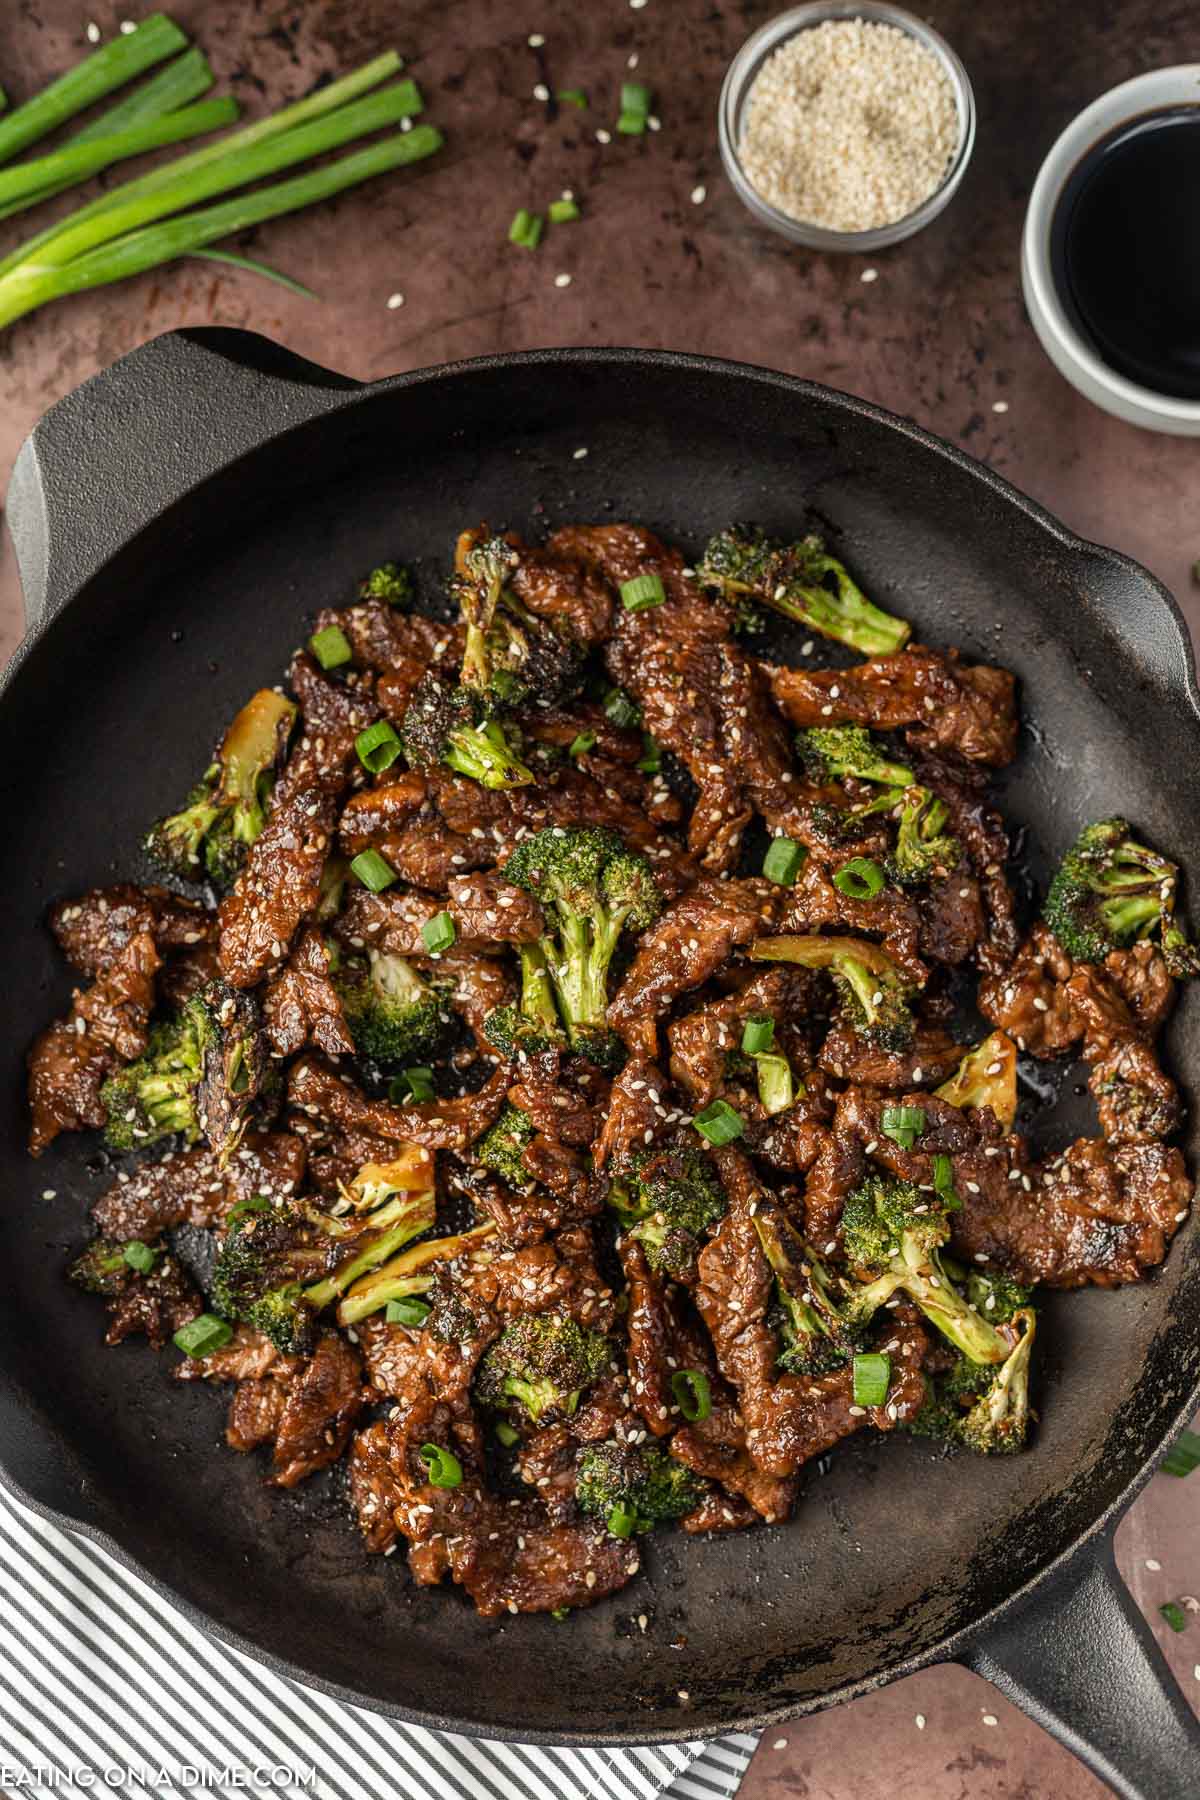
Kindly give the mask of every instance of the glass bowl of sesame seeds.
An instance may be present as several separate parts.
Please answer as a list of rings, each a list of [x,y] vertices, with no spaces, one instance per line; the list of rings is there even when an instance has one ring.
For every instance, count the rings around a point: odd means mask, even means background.
[[[719,103],[719,142],[724,167],[737,193],[756,219],[795,242],[815,250],[862,253],[886,248],[916,233],[942,212],[961,183],[975,143],[975,102],[968,74],[951,47],[923,19],[877,0],[814,0],[784,12],[760,27],[739,50],[726,75]]]

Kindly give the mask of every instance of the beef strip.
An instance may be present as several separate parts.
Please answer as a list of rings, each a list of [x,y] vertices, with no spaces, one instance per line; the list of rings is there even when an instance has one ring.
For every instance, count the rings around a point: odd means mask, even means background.
[[[671,1454],[693,1471],[714,1481],[731,1499],[735,1518],[742,1524],[761,1519],[770,1524],[788,1519],[800,1484],[796,1474],[780,1477],[757,1468],[746,1449],[746,1427],[731,1397],[714,1404],[707,1419],[680,1427],[671,1439]],[[713,1525],[688,1522],[696,1515],[690,1515],[682,1522],[686,1530],[714,1529]],[[713,1516],[712,1496],[698,1511],[705,1520]],[[728,1396],[733,1392],[722,1384],[722,1391]],[[749,1508],[749,1518],[742,1509]]]
[[[434,1149],[462,1150],[493,1123],[502,1108],[511,1079],[511,1066],[501,1063],[478,1091],[453,1100],[440,1099],[403,1106],[368,1099],[357,1087],[305,1053],[289,1067],[288,1097],[291,1104],[344,1132],[362,1131],[396,1142],[410,1141]]]
[[[506,1248],[521,1248],[540,1242],[567,1225],[594,1217],[603,1210],[603,1192],[582,1162],[577,1163],[577,1178],[558,1189],[532,1189],[527,1192],[516,1192],[490,1174],[477,1168],[464,1171],[458,1181],[463,1192],[469,1194],[479,1211],[496,1223],[499,1243]],[[545,1158],[570,1154],[538,1137],[527,1148],[526,1156],[538,1146],[544,1146],[539,1155]],[[536,1181],[546,1174],[554,1177],[558,1171],[534,1156],[531,1174]]]
[[[191,1278],[175,1256],[168,1252],[161,1252],[148,1273],[130,1269],[122,1277],[115,1291],[104,1298],[110,1319],[104,1341],[109,1345],[119,1344],[131,1335],[143,1334],[155,1350],[164,1347],[173,1334],[203,1311],[203,1301]]]
[[[628,1373],[631,1405],[655,1437],[668,1437],[680,1421],[680,1410],[670,1385],[673,1373],[679,1369],[695,1369],[713,1378],[716,1372],[710,1348],[704,1334],[685,1317],[682,1297],[651,1271],[641,1244],[627,1235],[619,1241],[618,1250],[627,1285],[628,1309],[626,1316]]]
[[[549,1050],[525,1056],[520,1063],[517,1077],[508,1095],[513,1104],[528,1115],[539,1134],[564,1146],[587,1147],[597,1135],[598,1121],[597,1110],[575,1084],[560,1052]]]
[[[214,937],[212,942],[205,942],[188,949],[170,954],[160,968],[157,985],[160,999],[168,1008],[179,1009],[221,975],[218,949],[215,937],[215,915],[210,915],[214,922]]]
[[[53,905],[48,915],[48,925],[66,959],[80,972],[93,979],[112,965],[134,936],[149,934],[160,953],[199,945],[215,937],[216,919],[198,903],[178,897],[162,887],[119,884],[109,888],[92,890]]]
[[[36,1038],[28,1054],[28,1089],[31,1114],[29,1150],[36,1157],[60,1132],[102,1127],[108,1117],[99,1093],[106,1078],[118,1064],[132,1061],[146,1049],[148,1020],[154,1004],[154,977],[161,961],[149,932],[133,935],[89,989],[74,993],[70,1015],[53,1023]]]
[[[632,962],[609,1005],[609,1023],[624,1036],[643,1021],[651,1021],[661,1016],[679,995],[701,985],[726,964],[732,951],[762,934],[771,921],[780,890],[758,881],[704,879],[675,901],[639,939]]]
[[[659,1069],[648,1059],[635,1052],[627,1061],[611,1087],[608,1111],[593,1150],[594,1165],[600,1170],[613,1161],[619,1168],[632,1152],[647,1147],[666,1134],[678,1121],[679,1113],[666,1103],[667,1084]]]
[[[421,928],[443,910],[449,911],[456,928],[456,948],[474,953],[495,951],[501,946],[535,941],[545,930],[541,908],[532,896],[508,883],[494,871],[449,878],[446,897],[393,888],[377,895],[359,886],[350,893],[334,928],[338,938],[356,948],[372,948],[402,955],[427,955]]]
[[[122,1241],[137,1239],[152,1241],[165,1230],[184,1223],[206,1228],[221,1224],[228,1210],[238,1202],[262,1194],[273,1200],[289,1197],[300,1189],[305,1167],[305,1146],[299,1138],[283,1133],[250,1133],[222,1171],[206,1145],[169,1153],[157,1162],[143,1162],[133,1172],[119,1171],[115,1182],[96,1202],[91,1210],[99,1232]]]
[[[182,1381],[214,1380],[242,1382],[263,1377],[273,1372],[290,1373],[299,1367],[302,1359],[281,1354],[262,1333],[243,1323],[233,1326],[233,1335],[223,1346],[200,1358],[186,1357],[171,1370],[174,1379]]]
[[[740,1056],[742,1031],[746,1020],[752,1017],[770,1018],[776,1026],[774,1043],[797,1067],[797,1043],[793,1025],[807,1018],[821,990],[818,976],[797,967],[781,966],[758,971],[742,982],[736,990],[700,1006],[670,1023],[667,1029],[672,1080],[684,1090],[694,1111],[699,1110],[725,1092],[730,1066]]]
[[[889,886],[871,900],[857,900],[842,894],[831,879],[841,864],[862,853],[862,846],[856,844],[823,862],[815,855],[809,855],[792,889],[784,890],[779,928],[781,932],[806,934],[830,927],[855,935],[880,936],[888,954],[914,984],[923,985],[930,972],[918,953],[921,914],[918,905],[907,893]]]
[[[397,775],[390,771],[386,781],[351,795],[342,809],[338,823],[339,845],[346,855],[354,856],[396,833],[423,809],[426,803],[428,789],[425,776],[416,770]]]
[[[1037,923],[1006,971],[985,975],[979,986],[976,1003],[984,1017],[1013,1036],[1020,1049],[1038,1057],[1055,1057],[1076,1045],[1081,1034],[1065,986],[1072,972],[1072,964],[1048,927]]]
[[[353,1346],[339,1332],[322,1332],[314,1353],[286,1385],[285,1397],[273,1430],[271,1486],[289,1488],[342,1456],[363,1403],[361,1359]]]
[[[330,978],[329,955],[319,930],[308,926],[300,932],[281,974],[269,986],[263,1000],[264,1031],[275,1055],[286,1058],[310,1043],[328,1057],[354,1054],[355,1044],[344,1019],[341,1002]]]
[[[566,627],[580,643],[591,646],[606,641],[613,625],[614,603],[611,589],[601,574],[568,552],[559,533],[544,550],[520,545],[520,557],[509,581],[513,591],[528,611]]]
[[[986,926],[974,946],[975,961],[986,976],[1002,971],[1017,952],[1019,937],[1015,915],[1015,899],[1005,871],[1010,847],[1002,816],[988,801],[984,771],[927,755],[916,762],[917,778],[947,805],[948,828],[959,843],[967,859],[948,878],[953,892],[956,875],[963,877],[960,886],[967,886],[970,874],[977,880]]]
[[[1015,756],[1017,731],[1014,677],[1005,669],[963,663],[954,650],[942,653],[914,643],[898,654],[875,657],[848,669],[822,670],[776,668],[771,676],[774,697],[792,723],[800,727],[855,724],[886,730],[908,727],[907,738],[916,748],[932,752],[952,750],[968,761],[1005,767]]]
[[[966,1051],[939,1026],[919,1026],[908,1049],[901,1052],[887,1052],[873,1046],[847,1025],[838,1023],[830,1030],[819,1053],[819,1065],[830,1074],[843,1081],[894,1090],[905,1089],[922,1082],[936,1083],[945,1080],[956,1069]]]

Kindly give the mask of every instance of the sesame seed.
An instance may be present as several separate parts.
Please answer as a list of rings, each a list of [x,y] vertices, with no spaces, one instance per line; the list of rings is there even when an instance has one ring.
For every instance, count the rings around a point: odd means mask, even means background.
[[[658,132],[661,128],[661,121],[659,117],[652,114],[648,114],[646,122],[649,130],[653,132]]]
[[[861,272],[860,281],[865,284],[870,284],[875,282],[878,278],[878,270],[873,267],[868,267]]]
[[[918,1712],[915,1716],[915,1725],[918,1730],[924,1730],[926,1726],[926,1718],[924,1714]]]
[[[608,145],[611,141],[611,133],[607,130],[603,128],[598,128],[595,133],[596,141],[602,145]]]
[[[1161,1562],[1153,1558],[1147,1558],[1144,1565],[1147,1570],[1154,1573],[1161,1572],[1162,1566]]]
[[[393,292],[388,298],[386,303],[388,310],[396,310],[404,305],[404,295],[400,292]]]
[[[627,59],[627,68],[631,70],[637,68],[639,61],[639,53],[636,51],[632,51]]]
[[[546,41],[544,34],[536,32],[529,35],[527,42],[529,47],[535,49],[543,47]]]
[[[543,83],[537,83],[533,90],[533,97],[540,102],[545,102],[549,100],[549,88]]]
[[[1001,414],[1006,413],[1009,409],[1009,403],[1003,400],[999,400],[992,403],[992,409],[994,413]]]
[[[691,192],[691,200],[694,205],[699,205],[703,204],[707,196],[707,190],[705,185],[701,183],[696,185]]]
[[[985,1726],[992,1727],[998,1726],[999,1721],[995,1714],[985,1713],[982,1716],[982,1722]]]
[[[572,277],[570,273],[566,272],[561,272],[554,277],[554,284],[556,288],[563,289],[571,285]]]
[[[786,1749],[788,1745],[788,1738],[780,1738],[775,1740],[772,1747],[777,1751]]]
[[[131,35],[137,30],[137,25],[135,21],[128,19],[120,21],[119,29],[121,34],[126,36]]]
[[[99,27],[94,21],[90,21],[86,24],[85,31],[85,35],[88,41],[93,44],[98,44],[101,40],[101,32]]]
[[[44,1201],[53,1201],[56,1197],[56,1190],[50,1188],[43,1190],[42,1197]]]

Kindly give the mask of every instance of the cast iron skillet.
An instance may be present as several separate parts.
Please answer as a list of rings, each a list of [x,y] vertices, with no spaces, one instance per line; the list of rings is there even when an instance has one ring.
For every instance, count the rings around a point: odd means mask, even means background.
[[[938,1659],[966,1661],[1061,1737],[1122,1795],[1173,1800],[1195,1793],[1200,1730],[1113,1568],[1112,1530],[1174,1432],[1200,1404],[1200,1270],[1190,1221],[1156,1279],[1123,1292],[1061,1296],[1046,1307],[1039,1387],[1043,1421],[1031,1453],[1011,1459],[940,1458],[918,1441],[851,1441],[806,1488],[793,1524],[702,1543],[665,1535],[637,1587],[564,1625],[542,1617],[481,1623],[456,1592],[414,1589],[402,1562],[364,1556],[332,1474],[287,1497],[265,1489],[257,1462],[221,1448],[223,1395],[173,1384],[145,1348],[100,1349],[97,1310],[63,1282],[63,1256],[85,1236],[85,1206],[107,1179],[90,1140],[64,1138],[36,1166],[25,1158],[22,1055],[32,1033],[64,1002],[71,982],[38,922],[50,898],[129,872],[140,831],[184,792],[220,728],[253,685],[274,682],[317,605],[350,597],[352,577],[389,555],[424,558],[431,583],[459,526],[483,518],[536,532],[563,520],[632,516],[695,548],[717,524],[748,517],[788,533],[813,509],[869,592],[928,636],[1016,669],[1030,730],[1004,799],[1038,874],[1086,818],[1122,810],[1194,872],[1200,869],[1200,709],[1185,626],[1167,593],[1131,561],[1076,539],[991,472],[902,420],[822,387],[751,368],[680,355],[585,349],[494,358],[358,386],[246,333],[201,329],[151,342],[53,408],[24,447],[8,498],[30,622],[0,699],[0,977],[10,1025],[0,1041],[0,1458],[5,1482],[48,1514],[101,1542],[227,1641],[327,1691],[440,1728],[563,1743],[642,1743],[762,1726],[850,1697]],[[1177,1072],[1200,1068],[1200,1007],[1181,1006],[1168,1045]],[[1190,1156],[1200,1133],[1193,1090]]]

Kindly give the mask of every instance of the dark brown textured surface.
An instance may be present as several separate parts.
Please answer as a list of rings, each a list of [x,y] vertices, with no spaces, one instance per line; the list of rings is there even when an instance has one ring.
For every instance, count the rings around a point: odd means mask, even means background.
[[[1199,453],[1192,443],[1139,433],[1094,411],[1054,374],[1023,319],[1016,271],[1021,209],[1038,160],[1070,113],[1116,79],[1193,53],[1184,4],[1099,6],[1064,20],[1049,4],[937,3],[928,14],[962,53],[976,82],[981,114],[975,164],[950,212],[917,241],[872,259],[812,259],[755,228],[721,177],[711,120],[727,56],[770,8],[656,0],[637,12],[614,0],[586,8],[485,3],[389,7],[376,0],[304,6],[195,4],[173,7],[256,114],[260,77],[272,102],[299,95],[317,73],[357,61],[395,40],[450,140],[439,162],[391,178],[304,220],[281,221],[257,233],[253,250],[318,288],[318,307],[243,276],[194,263],[54,308],[0,338],[0,482],[27,428],[54,398],[146,337],[184,323],[246,324],[360,378],[494,349],[569,342],[622,342],[703,350],[785,368],[864,394],[968,445],[1081,531],[1133,553],[1164,578],[1200,623],[1188,571],[1200,545],[1191,499]],[[853,1707],[768,1736],[744,1792],[846,1800],[920,1791],[936,1800],[1097,1797],[1100,1784],[968,1674],[932,1671]],[[0,76],[17,100],[83,52],[89,15],[109,34],[126,9],[69,0],[0,5]],[[1152,1605],[1194,1586],[1200,1543],[1189,1487],[1160,1477],[1123,1530],[1124,1568]],[[662,133],[600,148],[593,131],[613,125],[615,91],[634,48],[663,120]],[[536,256],[507,248],[503,234],[517,205],[542,206],[567,185],[582,199],[585,221],[549,233]],[[550,122],[531,90],[544,74],[552,87],[586,87],[594,107]],[[10,649],[20,631],[15,573],[7,550],[0,555],[0,648]],[[1189,1684],[1200,1624],[1167,1646]],[[547,36],[540,58],[524,43],[530,30]]]

